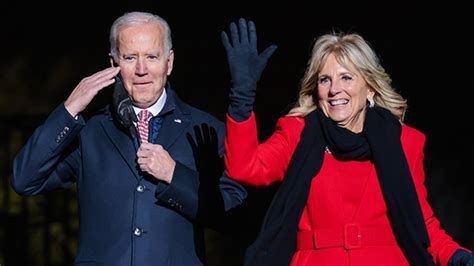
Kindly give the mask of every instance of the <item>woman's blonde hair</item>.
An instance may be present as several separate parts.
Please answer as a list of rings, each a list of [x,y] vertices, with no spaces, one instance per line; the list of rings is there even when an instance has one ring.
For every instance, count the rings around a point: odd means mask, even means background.
[[[341,65],[350,69],[355,67],[355,70],[361,73],[366,82],[375,94],[373,98],[375,105],[383,107],[390,111],[401,120],[402,122],[407,108],[407,101],[391,87],[391,77],[386,73],[374,51],[366,41],[359,34],[343,34],[334,33],[323,35],[317,39],[313,47],[311,56],[304,76],[301,82],[298,101],[286,116],[304,116],[317,108],[317,97],[318,76],[326,60],[331,53]]]

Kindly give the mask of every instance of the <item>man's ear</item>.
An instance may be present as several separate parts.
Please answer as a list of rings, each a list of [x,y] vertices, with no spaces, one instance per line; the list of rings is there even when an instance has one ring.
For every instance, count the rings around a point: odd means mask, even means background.
[[[112,55],[109,53],[109,60],[112,67],[118,67],[118,65],[115,61]]]
[[[168,67],[167,75],[169,76],[171,73],[173,68],[174,58],[174,52],[171,48],[168,58],[168,63],[167,61]]]

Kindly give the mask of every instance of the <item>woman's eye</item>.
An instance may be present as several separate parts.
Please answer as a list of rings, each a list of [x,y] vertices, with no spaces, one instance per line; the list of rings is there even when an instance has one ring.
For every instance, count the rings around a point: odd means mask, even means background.
[[[328,78],[326,77],[321,77],[318,79],[318,83],[321,84],[323,84],[327,82],[328,82]]]

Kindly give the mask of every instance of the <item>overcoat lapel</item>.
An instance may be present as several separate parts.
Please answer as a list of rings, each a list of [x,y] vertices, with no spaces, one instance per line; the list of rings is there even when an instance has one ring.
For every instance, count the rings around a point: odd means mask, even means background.
[[[101,124],[106,134],[117,149],[124,160],[127,164],[134,175],[137,179],[141,178],[138,172],[137,157],[137,151],[132,140],[130,136],[129,136],[123,131],[118,129],[117,127],[111,119],[104,119]]]
[[[172,145],[185,131],[185,129],[189,127],[190,122],[188,118],[179,112],[175,112],[171,114],[164,117],[158,136],[156,143],[162,145],[165,150],[168,150]]]
[[[190,124],[190,112],[187,107],[183,105],[173,90],[172,91],[169,86],[167,88],[168,98],[163,109],[159,115],[163,117],[163,121],[157,137],[156,143],[162,145],[164,149],[168,150],[179,138],[186,130]]]

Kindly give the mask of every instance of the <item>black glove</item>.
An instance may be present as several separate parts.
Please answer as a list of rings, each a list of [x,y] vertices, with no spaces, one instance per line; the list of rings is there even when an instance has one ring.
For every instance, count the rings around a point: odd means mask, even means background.
[[[251,21],[247,22],[242,17],[239,21],[239,30],[233,21],[230,25],[230,30],[231,42],[225,32],[221,33],[222,42],[226,51],[230,71],[232,80],[232,87],[229,94],[230,102],[228,113],[233,119],[239,122],[243,121],[249,118],[253,109],[253,105],[256,94],[256,86],[265,67],[269,58],[277,48],[276,44],[268,47],[259,55],[257,49],[257,37],[255,24]]]
[[[467,251],[462,249],[458,249],[451,257],[448,262],[448,266],[474,266],[474,258],[473,254]]]
[[[117,75],[115,79],[115,83],[114,87],[112,103],[114,112],[115,112],[115,116],[118,122],[127,130],[133,130],[134,125],[133,124],[134,120],[136,123],[138,120],[135,113],[133,109],[133,105],[131,99],[128,94],[123,85],[120,75]]]

